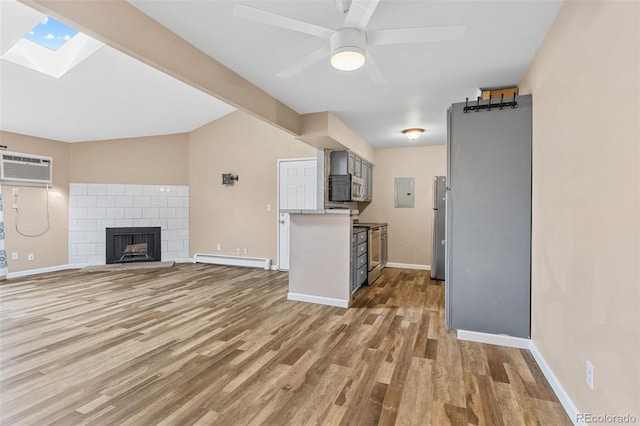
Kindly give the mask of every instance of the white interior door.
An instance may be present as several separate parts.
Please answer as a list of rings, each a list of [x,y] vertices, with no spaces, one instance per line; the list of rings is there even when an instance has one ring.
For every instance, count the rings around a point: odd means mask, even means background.
[[[281,211],[285,209],[315,209],[317,204],[316,198],[317,184],[317,159],[313,159],[291,160],[283,160],[279,161],[279,169],[278,173],[279,179],[279,197],[278,216],[279,222],[278,227],[279,231],[278,258],[278,266],[280,270],[289,270],[289,214]]]

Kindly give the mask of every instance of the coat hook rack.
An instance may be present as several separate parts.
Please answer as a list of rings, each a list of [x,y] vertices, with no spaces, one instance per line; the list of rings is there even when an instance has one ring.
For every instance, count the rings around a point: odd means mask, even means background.
[[[492,97],[490,96],[487,104],[481,104],[481,99],[478,95],[476,105],[469,105],[468,97],[466,98],[465,105],[463,109],[464,114],[470,111],[477,112],[481,110],[485,110],[490,111],[497,108],[501,110],[506,107],[515,108],[519,105],[516,100],[517,93],[515,91],[513,94],[513,100],[509,102],[504,102],[504,94],[501,94],[500,103],[492,103]]]

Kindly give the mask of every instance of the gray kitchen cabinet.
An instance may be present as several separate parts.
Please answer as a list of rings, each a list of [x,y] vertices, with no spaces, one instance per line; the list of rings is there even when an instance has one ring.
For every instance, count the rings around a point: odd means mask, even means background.
[[[373,185],[373,165],[350,151],[347,150],[331,151],[330,156],[330,176],[341,175],[351,175],[361,178],[364,182],[364,201],[368,202],[372,201]],[[341,195],[344,188],[336,188],[332,201],[349,201],[350,197],[347,194]]]
[[[372,197],[373,175],[372,177],[373,171],[373,166],[369,163],[363,161],[363,177],[365,181],[365,201],[372,201]]]
[[[330,174],[335,175],[342,175],[347,174],[356,175],[356,160],[357,156],[353,152],[344,150],[342,151],[332,151],[330,155]],[[360,172],[358,171],[358,177]]]
[[[366,281],[368,277],[368,229],[363,227],[353,227],[352,238],[352,293],[355,293]]]
[[[453,104],[448,113],[448,148],[446,244],[445,311],[446,322],[449,328],[526,338],[530,337],[531,253],[531,175],[532,101],[530,95],[517,97],[517,107],[464,113],[465,103]]]
[[[354,174],[359,177],[363,177],[362,171],[363,163],[364,163],[362,159],[360,157],[356,156],[355,159],[355,167]]]

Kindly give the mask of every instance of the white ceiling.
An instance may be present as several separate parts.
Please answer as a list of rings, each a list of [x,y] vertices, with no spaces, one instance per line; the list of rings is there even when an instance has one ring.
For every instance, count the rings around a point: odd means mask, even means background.
[[[289,79],[280,79],[276,74],[299,59],[322,47],[327,41],[311,36],[233,17],[234,4],[239,3],[333,29],[341,28],[345,17],[337,9],[334,0],[259,1],[157,1],[129,0],[133,5],[299,113],[331,111],[376,148],[416,145],[445,144],[446,110],[451,103],[478,96],[478,88],[517,84],[527,68],[561,6],[562,1],[426,1],[381,0],[366,29],[373,29],[455,25],[468,26],[465,35],[460,41],[403,45],[375,46],[368,48],[387,80],[385,84],[374,86],[362,69],[349,73],[332,69],[327,58]],[[428,130],[417,142],[408,143],[400,131],[409,127],[422,127]]]
[[[333,29],[341,28],[345,17],[337,10],[334,0],[151,1],[129,0],[133,5],[299,113],[331,111],[375,148],[445,144],[446,109],[452,103],[477,96],[478,88],[516,84],[527,68],[561,5],[562,1],[477,1],[381,0],[366,30],[447,25],[463,25],[467,27],[465,35],[460,41],[406,45],[373,46],[368,48],[388,82],[375,87],[362,69],[348,73],[331,69],[327,58],[289,79],[275,77],[279,71],[324,45],[326,41],[312,36],[243,20],[233,16],[234,5],[240,3]],[[0,129],[9,131],[70,142],[154,135],[187,132],[229,113],[233,108],[106,45],[58,80],[5,61],[0,61]],[[14,0],[2,0],[2,53],[11,39],[17,41],[27,30],[24,15],[40,14]],[[424,127],[428,131],[416,142],[408,142],[399,131],[409,127]]]
[[[188,132],[231,112],[234,108],[202,92],[108,46],[104,46],[58,79],[4,60],[0,60],[0,129],[12,132],[67,142],[76,142],[180,133]],[[2,0],[0,4],[2,15],[2,54],[31,29],[33,25],[43,19],[44,15],[16,1]]]

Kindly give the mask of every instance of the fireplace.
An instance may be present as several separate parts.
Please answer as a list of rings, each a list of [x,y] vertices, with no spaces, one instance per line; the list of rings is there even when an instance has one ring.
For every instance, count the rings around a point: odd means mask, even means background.
[[[106,228],[106,264],[138,262],[161,261],[161,227],[125,227],[123,228]]]

